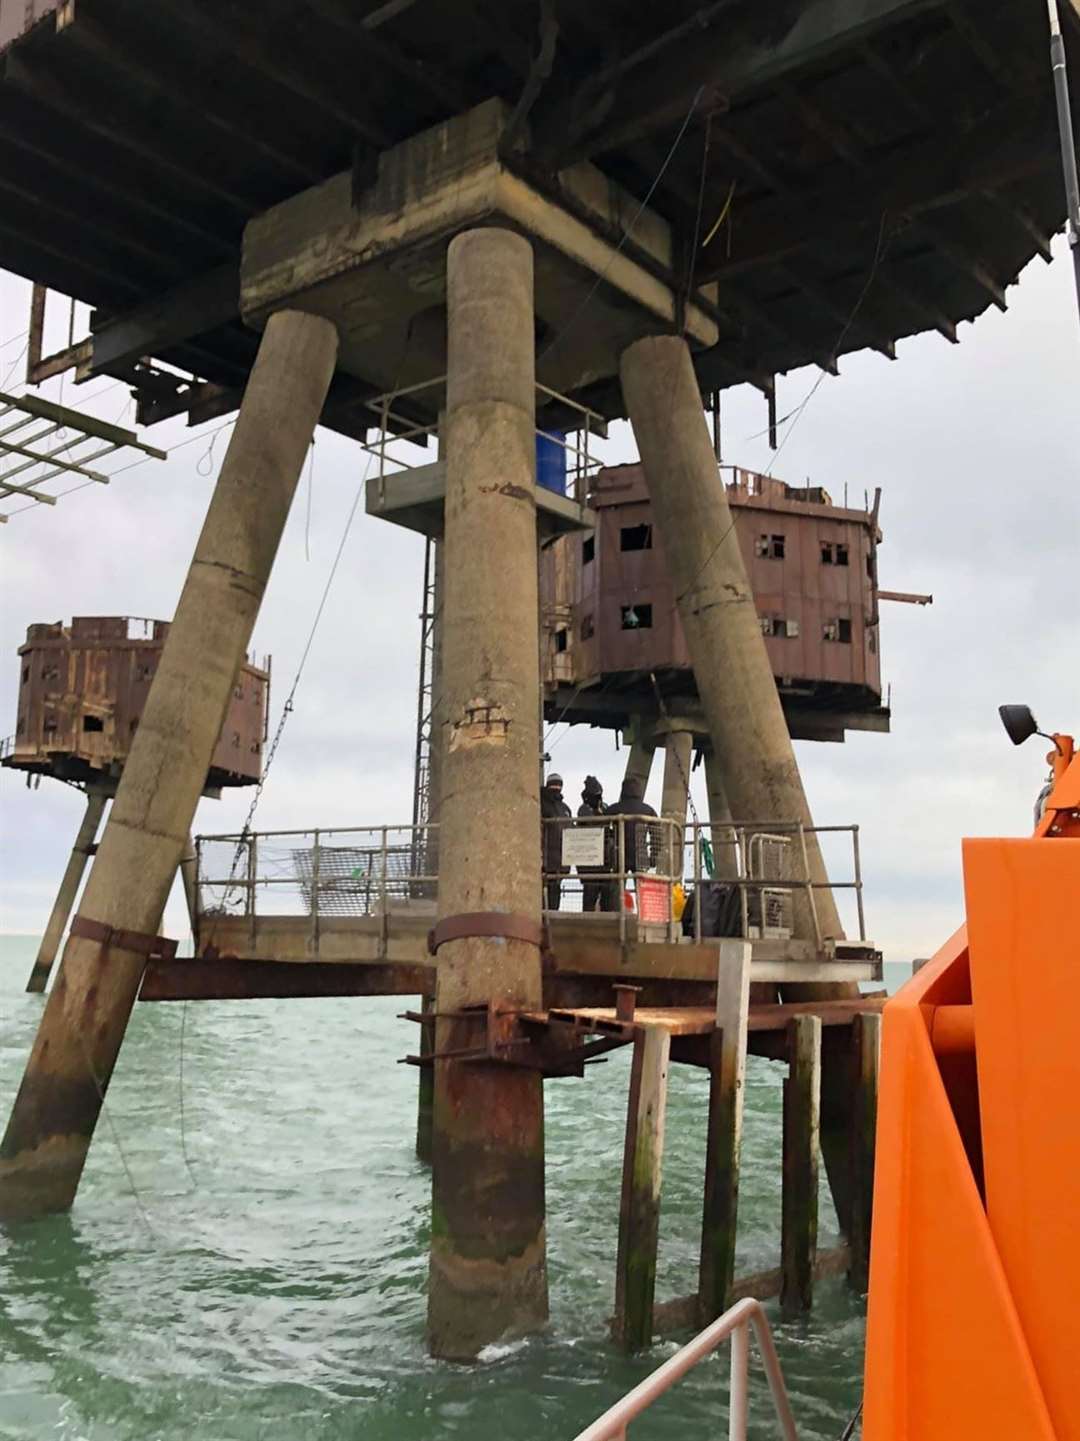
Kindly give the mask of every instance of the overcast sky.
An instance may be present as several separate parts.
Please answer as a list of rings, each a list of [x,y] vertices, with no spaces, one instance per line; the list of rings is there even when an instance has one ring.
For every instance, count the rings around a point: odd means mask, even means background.
[[[883,488],[881,582],[885,588],[934,593],[933,607],[882,606],[882,671],[892,691],[893,733],[852,735],[844,745],[798,744],[800,764],[817,822],[861,824],[869,931],[892,960],[933,953],[961,916],[960,837],[1024,833],[1046,768],[1039,739],[1014,752],[1000,728],[995,708],[1003,701],[1028,701],[1045,729],[1080,730],[1080,667],[1077,656],[1080,519],[1080,341],[1071,265],[1059,238],[1051,266],[1035,260],[1009,293],[1010,309],[961,326],[959,347],[934,334],[900,343],[895,363],[869,352],[842,361],[840,378],[826,379],[786,438],[774,473],[791,482],[811,481],[855,502],[878,485]],[[364,515],[361,503],[256,822],[260,829],[408,821],[410,815],[423,543],[419,536]],[[19,647],[28,624],[96,614],[171,616],[229,433],[197,439],[177,421],[148,433],[158,447],[192,440],[168,458],[125,471],[107,488],[92,484],[51,507],[35,506],[0,526],[0,737],[15,731]],[[295,670],[367,459],[356,445],[321,430],[285,534],[253,644],[274,656],[273,725]],[[0,931],[37,933],[43,925],[84,803],[79,794],[53,781],[28,791],[20,773],[0,771]],[[548,742],[573,798],[588,771],[615,788],[623,764],[610,733],[561,727]],[[762,397],[743,387],[724,398],[725,460],[764,470],[770,465]],[[21,390],[29,286],[0,272],[0,343],[0,389]],[[62,398],[114,421],[127,411],[125,387],[97,380],[77,388],[67,379]],[[249,800],[243,793],[200,805],[195,827],[204,834],[238,829]],[[807,393],[817,374],[810,369],[779,379],[779,410],[785,414]],[[620,424],[606,447],[612,461],[636,458],[631,434]],[[183,905],[174,891],[164,933],[186,935]],[[53,343],[63,344],[66,314],[50,321]],[[660,765],[656,765],[649,799],[658,800]],[[57,398],[56,380],[39,392]]]

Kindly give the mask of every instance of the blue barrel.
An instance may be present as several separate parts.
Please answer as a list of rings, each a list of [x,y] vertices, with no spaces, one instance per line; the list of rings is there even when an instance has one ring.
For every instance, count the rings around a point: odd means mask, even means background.
[[[559,494],[566,494],[566,462],[565,433],[553,431],[545,433],[538,433],[536,439],[536,477],[537,485]]]

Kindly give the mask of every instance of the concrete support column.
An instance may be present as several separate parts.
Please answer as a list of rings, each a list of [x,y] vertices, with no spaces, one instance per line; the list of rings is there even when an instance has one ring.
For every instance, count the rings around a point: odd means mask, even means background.
[[[183,852],[238,670],[243,660],[312,435],[333,373],[337,347],[336,329],[327,320],[295,312],[282,312],[269,319],[180,599],[81,902],[81,917],[139,936],[155,934]],[[64,1211],[70,1208],[145,965],[145,952],[118,939],[101,940],[71,935],[0,1148],[0,1219]]]
[[[671,855],[665,855],[664,872],[680,880],[683,869],[683,841],[689,793],[689,781],[693,752],[693,735],[688,731],[671,731],[666,735],[661,812],[663,820],[677,823],[677,827],[665,828],[665,848],[670,843]]]
[[[457,236],[448,250],[447,475],[443,623],[443,758],[438,925],[471,913],[506,914],[508,931],[541,922],[540,730],[535,443],[533,270],[531,246],[515,233],[487,227]],[[486,1344],[541,1328],[547,1316],[542,1077],[497,1063],[436,1058],[432,1226],[428,1324],[432,1354],[451,1359],[472,1360]],[[487,1012],[537,1007],[542,1001],[539,945],[507,935],[469,935],[440,944],[437,968],[437,1053],[485,1045]]]
[[[189,832],[181,859],[179,869],[193,940],[197,941],[198,917],[198,854],[194,836]]]
[[[738,853],[728,829],[734,822],[728,800],[720,764],[712,748],[706,751],[704,762],[715,874],[717,879],[732,880],[738,876]]]
[[[44,991],[84,873],[87,862],[93,853],[94,844],[108,796],[105,791],[91,788],[87,790],[85,811],[26,987],[27,993],[40,993]]]
[[[644,792],[648,785],[651,773],[655,748],[654,740],[650,737],[646,739],[634,739],[627,757],[623,780],[625,782],[632,779],[640,780]]]
[[[757,616],[755,603],[724,487],[720,479],[688,347],[679,336],[646,337],[630,346],[621,358],[621,384],[641,457],[698,687],[728,800],[736,816],[752,820],[812,821]],[[817,891],[817,908],[823,936],[843,935],[831,891]],[[827,878],[816,836],[806,836],[810,876],[817,883]],[[814,934],[806,903],[800,896],[795,910],[798,934]]]

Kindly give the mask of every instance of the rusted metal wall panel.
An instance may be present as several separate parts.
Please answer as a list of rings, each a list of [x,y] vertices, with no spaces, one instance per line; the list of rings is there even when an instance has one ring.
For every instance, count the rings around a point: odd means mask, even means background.
[[[869,513],[836,506],[821,488],[794,489],[775,479],[739,470],[727,491],[760,617],[771,629],[765,641],[778,683],[789,688],[835,686],[848,687],[847,707],[853,687],[880,698],[881,684],[874,589],[870,571],[872,528]],[[570,676],[562,677],[575,685],[600,675],[689,668],[689,658],[660,538],[652,529],[652,512],[640,466],[621,466],[597,473],[591,496],[598,520],[593,538],[566,537],[552,549],[565,551],[575,584]],[[638,532],[646,526],[649,540],[643,549],[624,549],[623,532]],[[542,574],[542,593],[548,602],[558,567],[550,561]],[[640,626],[624,626],[624,609],[633,605]]]
[[[61,8],[66,0],[0,0],[0,53],[41,19]]]
[[[168,623],[117,617],[74,617],[71,626],[40,624],[30,626],[19,653],[21,670],[14,747],[6,763],[15,767],[74,780],[118,776],[139,723],[168,630]],[[207,781],[213,786],[253,784],[261,774],[269,685],[268,672],[247,662],[240,670]]]

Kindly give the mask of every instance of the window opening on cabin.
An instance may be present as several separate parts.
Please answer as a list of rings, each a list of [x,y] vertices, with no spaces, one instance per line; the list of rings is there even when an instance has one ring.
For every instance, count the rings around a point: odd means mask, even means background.
[[[84,732],[103,732],[105,728],[103,718],[89,714],[84,714],[82,718],[82,728]]]
[[[652,524],[644,524],[620,528],[620,550],[624,552],[647,550],[652,548]]]
[[[566,651],[568,647],[568,632],[566,628],[560,628],[555,631],[554,642],[555,640],[555,652],[562,653]]]
[[[588,614],[583,617],[581,624],[581,638],[583,641],[591,639],[595,633],[593,616]]]
[[[29,681],[30,675],[30,666],[25,666],[22,671],[22,683],[25,684]]]
[[[849,566],[849,548],[847,544],[836,542],[821,542],[821,563],[828,565]]]
[[[137,668],[136,679],[143,681],[151,679],[155,672],[155,663],[151,661],[140,662]]]
[[[823,640],[851,644],[851,620],[843,617],[824,623],[823,632]]]
[[[798,620],[778,617],[762,616],[759,621],[762,632],[766,637],[797,638],[800,632]]]
[[[55,664],[45,665],[42,670],[42,679],[45,681],[55,681],[59,680],[60,676],[59,666]]]
[[[593,561],[595,556],[595,537],[591,535],[583,539],[582,548],[582,561],[583,565],[587,564]]]
[[[621,627],[625,630],[647,629],[652,627],[652,603],[641,603],[621,607]]]
[[[755,548],[756,554],[760,557],[780,559],[785,559],[785,536],[781,534],[768,535],[764,534],[759,537]]]

